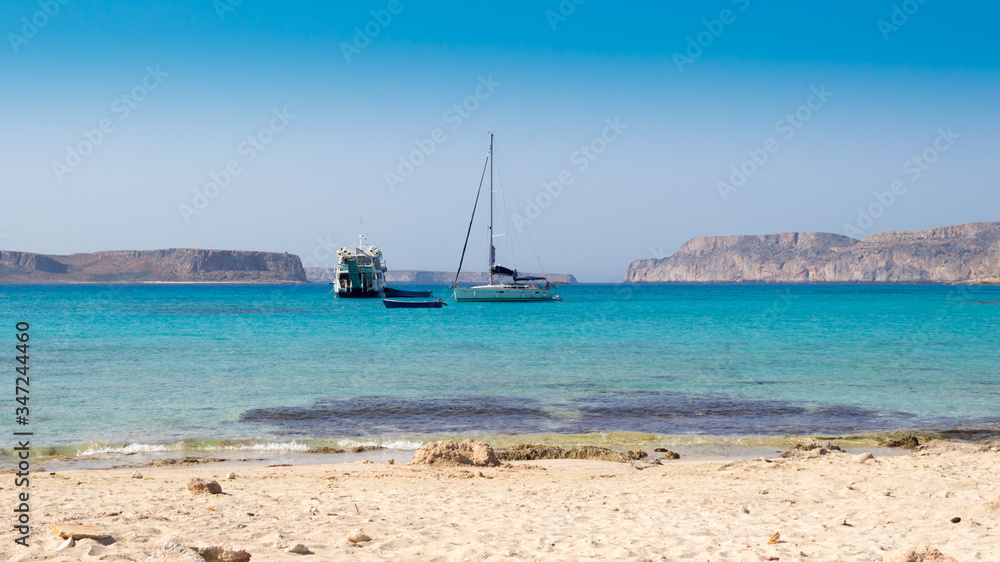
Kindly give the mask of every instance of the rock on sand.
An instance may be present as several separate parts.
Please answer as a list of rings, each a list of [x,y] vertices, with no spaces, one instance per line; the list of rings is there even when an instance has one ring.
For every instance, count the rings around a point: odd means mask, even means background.
[[[623,463],[643,459],[649,456],[643,450],[636,450],[625,452],[620,452],[601,447],[591,446],[585,446],[568,449],[547,445],[522,444],[509,447],[497,456],[504,461],[536,460],[549,459],[603,460]]]
[[[480,466],[495,467],[501,464],[491,447],[483,442],[467,439],[461,442],[448,440],[429,443],[418,449],[411,460],[411,464],[421,464],[445,466]]]
[[[212,543],[210,544],[197,544],[191,545],[191,548],[204,558],[208,562],[249,562],[252,556],[245,550],[239,549],[235,546],[229,543]]]
[[[843,449],[829,441],[821,441],[811,438],[804,438],[798,440],[790,449],[781,455],[782,458],[809,457],[824,455],[835,452],[844,453]]]
[[[200,478],[193,478],[188,482],[187,486],[189,490],[195,493],[200,493],[219,494],[222,490],[220,484],[214,480],[208,480]]]
[[[957,562],[956,558],[946,556],[936,549],[928,546],[915,547],[894,555],[887,562]]]
[[[68,524],[62,523],[53,523],[52,527],[54,535],[64,538],[70,538],[77,540],[88,538],[98,540],[108,539],[109,535],[108,533],[99,528],[87,525]]]

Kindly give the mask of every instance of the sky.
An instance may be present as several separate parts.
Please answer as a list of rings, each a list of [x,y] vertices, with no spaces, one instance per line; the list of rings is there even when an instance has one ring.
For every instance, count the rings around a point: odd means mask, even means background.
[[[337,248],[357,243],[361,218],[368,242],[383,249],[389,269],[456,269],[493,132],[497,249],[501,261],[523,270],[573,274],[583,282],[618,282],[631,260],[666,257],[695,236],[821,231],[860,237],[880,232],[999,220],[1000,192],[994,164],[1000,151],[1000,35],[995,33],[1000,4],[936,0],[815,2],[722,0],[688,3],[561,0],[491,4],[405,0],[342,3],[247,0],[107,1],[89,0],[6,0],[0,8],[0,249],[57,254],[106,250],[184,247],[292,252],[308,266],[333,265]],[[484,270],[488,252],[485,191],[473,225],[465,269]]]

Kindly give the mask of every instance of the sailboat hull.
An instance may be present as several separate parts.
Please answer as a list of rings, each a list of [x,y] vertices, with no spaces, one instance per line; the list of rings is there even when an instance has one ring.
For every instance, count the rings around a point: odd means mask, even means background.
[[[457,302],[526,302],[553,301],[553,295],[551,290],[532,286],[502,285],[488,285],[484,286],[455,288],[455,297]]]

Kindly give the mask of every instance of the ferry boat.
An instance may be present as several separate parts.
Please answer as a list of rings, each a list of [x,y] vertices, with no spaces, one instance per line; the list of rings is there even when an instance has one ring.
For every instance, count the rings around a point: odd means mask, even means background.
[[[338,263],[333,282],[338,298],[385,298],[385,278],[387,269],[382,258],[382,253],[377,247],[366,245],[366,238],[365,234],[359,234],[359,246],[353,249],[345,247],[337,251]]]

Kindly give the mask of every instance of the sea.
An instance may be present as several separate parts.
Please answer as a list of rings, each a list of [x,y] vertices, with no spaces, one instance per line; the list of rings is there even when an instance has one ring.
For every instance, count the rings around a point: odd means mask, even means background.
[[[336,450],[362,446],[382,447],[377,454],[403,456],[434,439],[475,437],[499,446],[521,443],[604,446],[621,449],[666,447],[690,455],[740,455],[783,446],[799,435],[821,436],[873,447],[899,431],[972,440],[1000,436],[1000,287],[893,285],[559,285],[560,302],[510,303],[455,303],[440,309],[385,309],[379,300],[337,299],[325,285],[0,285],[0,341],[5,347],[4,440],[0,440],[0,460],[15,458],[13,431],[29,431],[35,457],[82,466],[115,466],[132,457],[204,455],[260,460],[313,459],[309,452],[324,451],[323,461],[356,458]],[[28,404],[16,403],[17,335],[28,333]],[[420,287],[448,300],[444,287]],[[14,408],[27,406],[29,414],[18,420]]]

